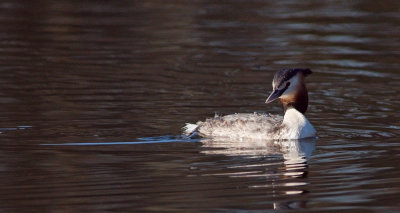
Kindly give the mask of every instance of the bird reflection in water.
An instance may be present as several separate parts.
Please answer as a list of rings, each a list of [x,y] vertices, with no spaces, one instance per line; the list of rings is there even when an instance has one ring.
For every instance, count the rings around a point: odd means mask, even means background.
[[[206,138],[201,140],[203,149],[202,153],[209,155],[223,155],[231,157],[238,157],[242,159],[255,160],[253,161],[240,161],[227,166],[229,172],[225,172],[211,175],[248,178],[255,177],[265,177],[265,184],[252,185],[248,188],[267,188],[271,190],[277,201],[273,204],[275,209],[293,209],[306,208],[307,201],[296,196],[295,201],[290,198],[295,195],[299,195],[307,193],[306,187],[308,184],[308,161],[315,148],[316,138],[310,138],[298,140],[271,141],[261,140],[255,140],[243,139],[239,141]]]

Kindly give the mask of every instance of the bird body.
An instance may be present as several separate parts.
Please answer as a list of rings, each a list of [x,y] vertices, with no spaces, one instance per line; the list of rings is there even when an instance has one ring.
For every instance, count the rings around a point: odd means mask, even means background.
[[[312,137],[316,136],[316,131],[304,115],[308,106],[308,97],[307,90],[304,83],[304,77],[312,73],[310,69],[284,69],[275,74],[273,82],[273,91],[265,103],[269,103],[279,98],[282,103],[285,112],[284,116],[259,113],[240,113],[223,116],[215,116],[204,121],[200,121],[195,124],[187,124],[183,128],[184,134],[189,135],[197,134],[200,136],[210,138],[219,138],[240,139],[244,138],[255,139],[298,139]]]

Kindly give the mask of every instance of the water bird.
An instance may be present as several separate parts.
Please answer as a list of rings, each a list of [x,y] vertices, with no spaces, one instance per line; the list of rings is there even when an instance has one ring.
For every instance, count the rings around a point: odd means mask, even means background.
[[[274,76],[272,83],[273,90],[266,100],[266,103],[270,103],[275,100],[279,99],[282,104],[284,112],[284,116],[261,113],[239,113],[222,116],[217,115],[213,118],[209,118],[204,121],[199,121],[195,124],[188,123],[182,128],[184,134],[190,137],[197,135],[207,138],[214,138],[241,139],[247,138],[250,139],[257,139],[286,140],[308,138],[316,136],[316,130],[307,119],[304,115],[308,107],[308,92],[304,80],[306,76],[312,74],[311,70],[307,68],[294,68],[292,69],[283,69],[278,71]]]

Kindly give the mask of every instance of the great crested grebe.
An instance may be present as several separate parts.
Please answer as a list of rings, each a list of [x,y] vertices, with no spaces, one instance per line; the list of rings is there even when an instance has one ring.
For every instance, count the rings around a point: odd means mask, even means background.
[[[195,124],[191,124],[187,123],[183,129],[185,134],[191,136],[197,134],[202,137],[211,138],[220,137],[234,139],[248,138],[255,139],[298,139],[312,137],[316,137],[316,131],[304,115],[308,106],[308,93],[304,82],[304,78],[313,72],[309,69],[293,68],[295,69],[283,69],[277,72],[274,77],[272,82],[273,90],[265,102],[270,103],[279,98],[283,106],[285,112],[284,117],[278,115],[274,115],[261,113],[240,113],[223,116],[217,116],[207,119],[204,122],[200,121]]]

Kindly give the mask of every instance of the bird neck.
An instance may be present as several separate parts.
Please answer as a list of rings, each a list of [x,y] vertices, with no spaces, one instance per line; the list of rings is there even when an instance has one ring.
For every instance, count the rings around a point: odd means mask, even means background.
[[[297,91],[297,92],[290,96],[283,98],[280,99],[281,102],[283,107],[285,113],[290,107],[296,108],[295,109],[303,114],[307,111],[308,105],[308,93],[306,88],[305,85],[301,85]]]

